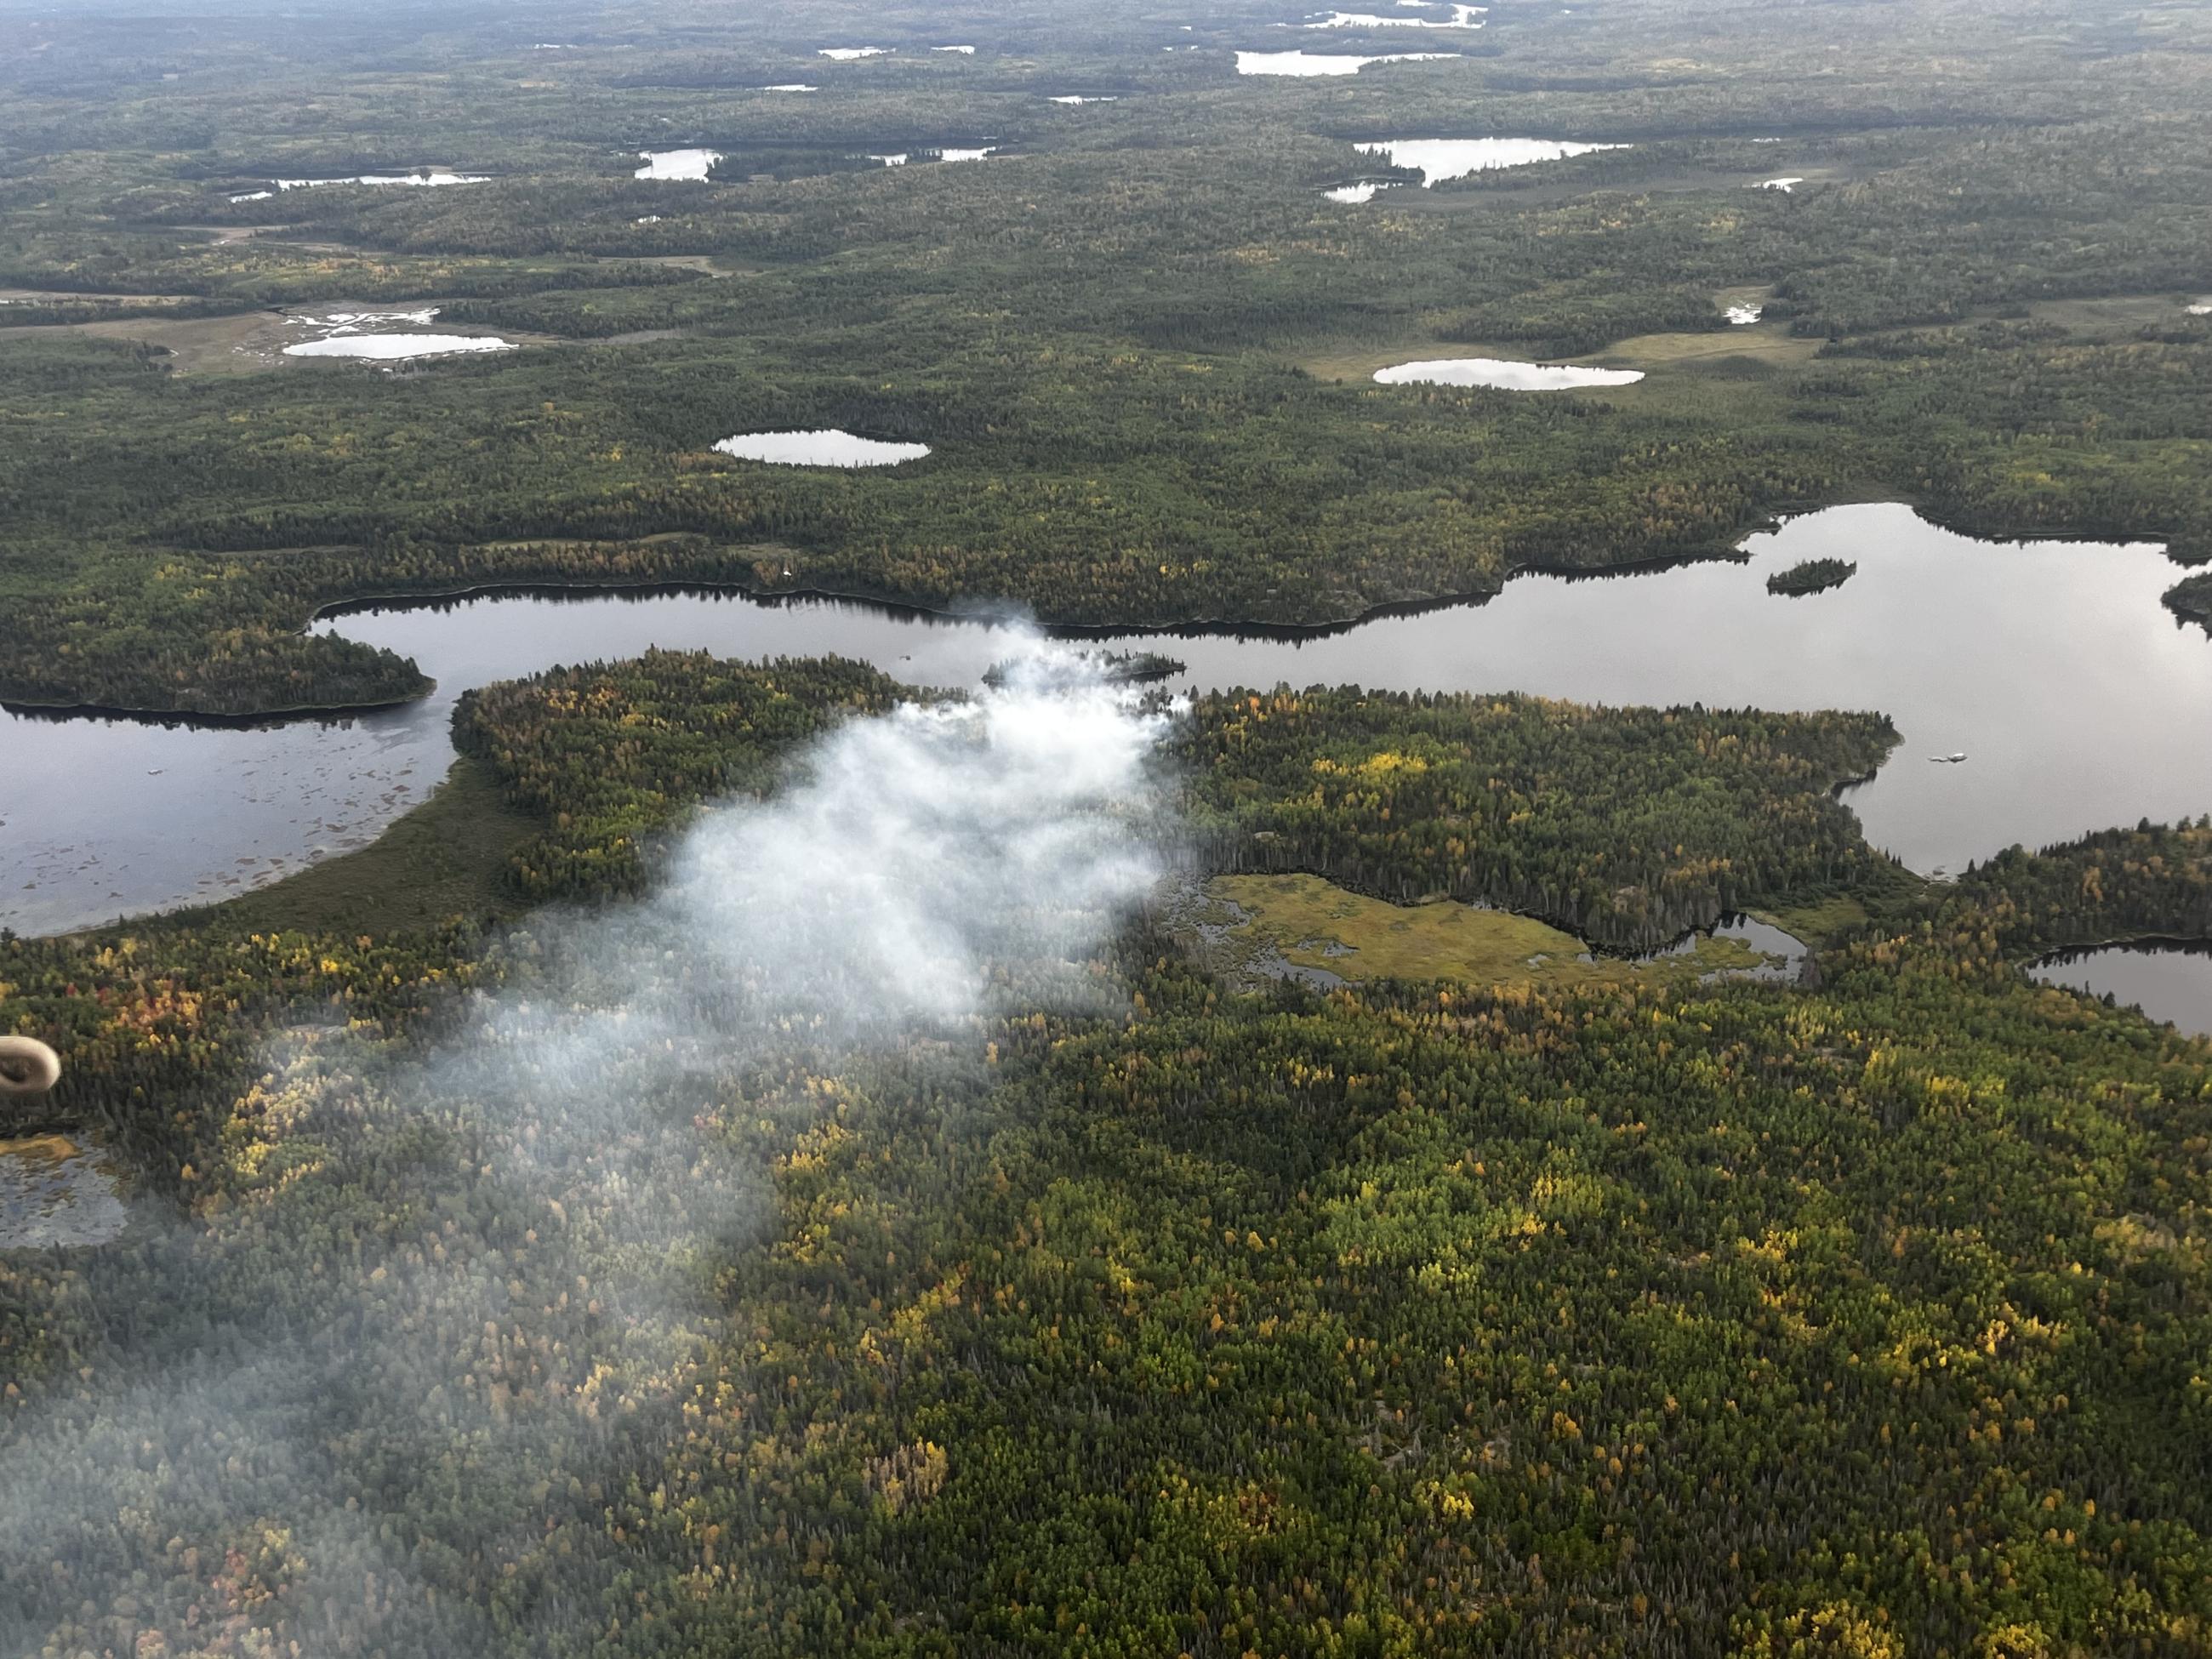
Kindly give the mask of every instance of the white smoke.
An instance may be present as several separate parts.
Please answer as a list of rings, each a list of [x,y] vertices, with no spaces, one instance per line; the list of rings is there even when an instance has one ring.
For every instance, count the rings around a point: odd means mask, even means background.
[[[600,1334],[567,1356],[553,1389],[605,1358],[627,1375],[653,1373],[702,1340],[719,1314],[699,1298],[699,1264],[744,1245],[762,1217],[761,1174],[702,1124],[800,1054],[813,1074],[877,1053],[908,1066],[981,1049],[994,1012],[1107,1006],[1103,949],[1161,874],[1154,755],[1169,716],[1104,684],[1073,653],[1027,642],[998,689],[846,723],[815,745],[772,799],[711,807],[678,842],[655,893],[636,904],[533,915],[506,945],[511,983],[469,1006],[452,1037],[425,1054],[320,1029],[270,1041],[266,1088],[298,1080],[306,1133],[328,1120],[327,1161],[285,1194],[308,1234],[316,1207],[350,1202],[349,1146],[390,1173],[393,1124],[415,1119],[426,1188],[464,1181],[489,1213],[533,1218],[526,1269],[429,1260],[404,1237],[327,1264],[306,1237],[302,1267],[376,1277],[377,1297],[339,1297],[335,1323],[289,1311],[221,1328],[211,1347],[145,1348],[91,1407],[24,1422],[0,1453],[0,1547],[21,1563],[76,1560],[94,1581],[127,1572],[146,1547],[115,1532],[118,1513],[146,1540],[176,1537],[216,1555],[242,1525],[280,1523],[297,1542],[315,1604],[341,1623],[366,1575],[394,1587],[407,1581],[377,1510],[386,1466],[469,1467],[471,1482],[530,1485],[559,1454],[526,1417],[506,1418],[441,1384],[433,1411],[422,1389],[452,1367],[439,1332],[495,1326],[516,1291],[539,1301],[588,1281]],[[426,1653],[486,1652],[481,1610],[410,1584],[397,1598],[414,1613],[362,1617],[355,1641]],[[182,1226],[161,1242],[180,1291],[224,1271],[213,1223]],[[53,1613],[9,1608],[9,1570],[0,1562],[0,1638],[43,1639]],[[551,1652],[574,1636],[565,1607],[544,1607],[532,1650]],[[259,1445],[286,1473],[239,1469],[239,1445]],[[444,1540],[503,1553],[503,1540]]]
[[[988,966],[1018,960],[1034,969],[1090,953],[1159,876],[1158,859],[1139,837],[1150,804],[1146,768],[1161,724],[1097,683],[1056,688],[1018,671],[1007,686],[968,703],[904,707],[886,718],[848,725],[819,750],[805,781],[765,805],[726,810],[708,818],[687,838],[651,915],[731,980],[771,975],[759,988],[773,1002],[800,1005],[854,1032],[962,1019],[982,1010]]]

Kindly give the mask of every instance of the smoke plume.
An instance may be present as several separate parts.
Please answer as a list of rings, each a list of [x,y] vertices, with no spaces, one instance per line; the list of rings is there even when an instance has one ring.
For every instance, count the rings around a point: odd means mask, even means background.
[[[140,1232],[123,1289],[166,1308],[158,1329],[111,1332],[96,1382],[19,1415],[0,1441],[0,1646],[10,1651],[134,1639],[79,1610],[125,1602],[178,1654],[273,1613],[307,1651],[459,1653],[584,1645],[597,1631],[586,1593],[605,1538],[549,1539],[538,1493],[653,1479],[678,1377],[713,1335],[708,1269],[759,1236],[766,1177],[704,1125],[800,1060],[809,1073],[878,1056],[980,1050],[992,1015],[1009,1008],[1105,1006],[1101,949],[1160,874],[1153,754],[1166,718],[1099,682],[1070,653],[1028,643],[1000,689],[846,724],[800,758],[774,798],[707,810],[673,849],[658,890],[634,905],[534,915],[499,946],[506,982],[462,1010],[448,1038],[427,1049],[312,1024],[270,1036],[254,1121],[278,1124],[296,1168],[246,1206]],[[495,1537],[436,1534],[494,1501],[514,1524]],[[526,1341],[516,1310],[544,1307],[556,1339]],[[287,1250],[295,1264],[271,1296],[261,1276]],[[503,1583],[496,1621],[469,1587]],[[413,1201],[397,1221],[375,1212],[402,1191]],[[264,1579],[286,1586],[276,1601],[254,1602]]]

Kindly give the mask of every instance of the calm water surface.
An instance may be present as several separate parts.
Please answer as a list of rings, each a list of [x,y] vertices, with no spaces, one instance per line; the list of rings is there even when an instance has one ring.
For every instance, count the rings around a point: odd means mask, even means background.
[[[838,429],[745,433],[715,441],[710,447],[734,457],[780,465],[853,468],[893,465],[926,457],[931,451],[926,443],[873,440]],[[904,163],[905,156],[873,158],[895,165]]]
[[[1420,52],[1362,55],[1310,53],[1296,50],[1271,52],[1241,51],[1236,52],[1236,72],[1246,76],[1318,76],[1352,75],[1369,65],[1405,62],[1421,62],[1459,56],[1455,53]]]
[[[471,175],[445,169],[427,169],[405,174],[370,174],[322,179],[289,179],[272,180],[274,190],[261,190],[230,196],[233,203],[267,199],[278,191],[349,185],[377,186],[434,187],[488,181],[489,175]]]
[[[1377,370],[1372,379],[1389,385],[1417,383],[1534,392],[1559,391],[1593,386],[1615,386],[1636,383],[1644,378],[1643,371],[1607,369],[1571,365],[1543,364],[1483,358],[1416,361]]]
[[[1449,19],[1435,20],[1407,16],[1334,11],[1302,26],[1310,29],[1370,29],[1385,27],[1409,27],[1438,29],[1477,29],[1484,27],[1480,16],[1489,9],[1480,4],[1453,4],[1449,7],[1453,15]]]
[[[365,310],[294,313],[284,319],[286,325],[307,331],[307,337],[280,348],[283,356],[339,357],[396,361],[450,354],[514,349],[514,344],[493,335],[465,335],[429,331],[441,307],[432,306],[404,310]]]
[[[0,1249],[82,1246],[105,1243],[122,1233],[129,1214],[117,1190],[112,1173],[99,1154],[60,1134],[0,1139]]]
[[[2186,1032],[2212,1036],[2212,943],[2144,942],[2055,954],[2035,965],[2034,976],[2044,983],[2075,989],[2097,997],[2111,995],[2118,1003],[2140,1008],[2151,1019],[2171,1024]]]
[[[1905,740],[1873,781],[1846,793],[1872,841],[1924,873],[1946,873],[2017,842],[2036,846],[2146,817],[2161,822],[2212,810],[2212,640],[2176,623],[2159,602],[2177,569],[2152,545],[1984,543],[1942,532],[1893,504],[1832,508],[1750,538],[1747,562],[1717,561],[1601,580],[1522,575],[1491,603],[1379,618],[1333,635],[1291,639],[1198,635],[1166,647],[1190,669],[1182,685],[1363,684],[1383,689],[1528,692],[1601,703],[1882,709]],[[431,699],[390,712],[251,730],[177,728],[128,721],[0,715],[0,775],[52,779],[52,787],[0,799],[0,922],[29,934],[229,894],[367,841],[434,788],[450,764],[449,711],[462,690],[555,665],[628,657],[654,645],[745,657],[837,653],[870,661],[908,684],[973,686],[1008,646],[1005,628],[987,622],[933,620],[830,600],[765,604],[735,596],[661,594],[572,599],[514,596],[331,618],[317,627],[409,654],[440,683]],[[1795,600],[1766,593],[1765,575],[1820,556],[1856,560],[1855,579],[1826,593]],[[1964,751],[1964,764],[1930,764],[1929,757]]]
[[[286,356],[346,358],[395,361],[438,356],[510,350],[514,344],[495,336],[467,336],[433,333],[345,334],[292,343],[282,348]]]
[[[638,179],[673,181],[706,181],[713,164],[720,159],[722,153],[702,148],[688,148],[663,151],[643,151],[638,152],[645,165],[635,170],[633,176]]]
[[[1364,153],[1384,156],[1395,166],[1421,170],[1424,187],[1484,171],[1537,164],[1610,149],[1625,149],[1632,146],[1544,138],[1492,137],[1480,138],[1408,138],[1358,143],[1354,147]]]

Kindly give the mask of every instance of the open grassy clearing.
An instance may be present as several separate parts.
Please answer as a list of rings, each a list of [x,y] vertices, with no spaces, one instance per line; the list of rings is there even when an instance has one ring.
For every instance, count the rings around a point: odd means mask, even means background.
[[[1691,951],[1642,963],[1595,956],[1576,937],[1535,919],[1446,900],[1407,908],[1358,894],[1310,874],[1223,876],[1207,884],[1200,920],[1208,929],[1221,928],[1223,968],[1249,975],[1272,957],[1355,981],[1386,978],[1459,981],[1486,985],[1533,984],[1553,987],[1682,982],[1714,971],[1753,969],[1773,960],[1735,939],[1702,938]]]
[[[1850,928],[1867,922],[1870,913],[1859,899],[1844,894],[1811,902],[1751,912],[1753,919],[1778,927],[1817,949]]]

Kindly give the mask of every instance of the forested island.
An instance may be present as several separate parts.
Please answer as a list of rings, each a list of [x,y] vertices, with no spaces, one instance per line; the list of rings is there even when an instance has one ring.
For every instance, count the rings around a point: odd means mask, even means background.
[[[2186,579],[2167,592],[2165,602],[2180,617],[2202,623],[2212,629],[2212,572]]]
[[[1770,574],[1765,580],[1768,592],[1779,595],[1797,596],[1814,594],[1839,586],[1857,572],[1857,563],[1830,557],[1803,561],[1786,570]]]
[[[1106,652],[1077,651],[1067,665],[1076,672],[1112,684],[1133,684],[1175,678],[1186,672],[1187,664],[1160,652],[1128,650]],[[1022,665],[1014,659],[994,663],[982,676],[983,684],[996,688],[1018,678]]]
[[[46,938],[15,928],[33,859],[91,873],[100,851],[8,821],[39,790],[108,811],[123,793],[84,766],[51,775],[0,752],[0,1034],[50,1048],[59,1077],[0,1097],[0,1652],[57,1659],[2185,1654],[2212,1650],[2212,1040],[2028,971],[2052,951],[2212,935],[2212,804],[1923,876],[1868,843],[1849,786],[1884,772],[1906,726],[1912,787],[1981,786],[1993,768],[1928,768],[1920,729],[1880,709],[1309,684],[1314,631],[1562,579],[1733,556],[1775,519],[1832,502],[1897,501],[1990,538],[2162,544],[2166,604],[2212,625],[2206,3],[1748,8],[1668,0],[1331,15],[1240,0],[1175,15],[1125,1],[23,12],[0,18],[0,738],[131,713],[286,722],[324,763],[452,702],[452,770],[380,781],[395,803],[368,843],[209,902]],[[516,674],[435,664],[319,623],[376,602],[496,590],[683,591],[799,624],[896,606],[911,632],[875,660],[615,646],[544,605]],[[1406,362],[1601,361],[1634,382],[1541,393],[1377,381]],[[1281,645],[1303,677],[1207,672],[1197,643],[1052,645],[1035,634],[1246,631]],[[793,465],[724,448],[734,438],[864,439],[887,453]],[[1264,948],[1224,970],[1223,895],[1265,896]],[[997,630],[946,684],[948,617]],[[1814,558],[1766,580],[1818,592],[1857,568]],[[1492,661],[1456,635],[1405,662]],[[206,787],[266,799],[252,761]]]

